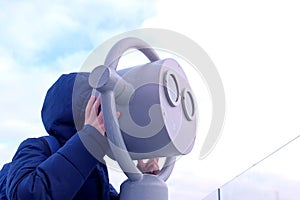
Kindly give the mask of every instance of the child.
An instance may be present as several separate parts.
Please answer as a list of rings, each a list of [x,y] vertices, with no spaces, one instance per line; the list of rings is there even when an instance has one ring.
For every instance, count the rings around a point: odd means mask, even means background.
[[[88,83],[88,79],[89,73],[71,73],[60,77],[47,92],[42,109],[42,119],[46,130],[50,135],[54,136],[59,143],[60,148],[52,154],[48,144],[43,137],[39,138],[30,138],[21,143],[12,161],[6,177],[6,188],[5,192],[8,199],[95,199],[110,200],[119,199],[119,195],[109,182],[107,168],[103,159],[109,146],[106,138],[101,111],[99,114],[99,107],[101,103],[100,98],[91,96],[92,89]],[[157,173],[158,168],[157,159],[150,159],[148,163],[138,162],[143,166],[139,166],[143,172],[152,173]],[[81,141],[83,139],[92,140],[88,138],[92,138],[94,143],[89,145],[97,145],[99,149],[99,153],[96,158],[91,155]]]

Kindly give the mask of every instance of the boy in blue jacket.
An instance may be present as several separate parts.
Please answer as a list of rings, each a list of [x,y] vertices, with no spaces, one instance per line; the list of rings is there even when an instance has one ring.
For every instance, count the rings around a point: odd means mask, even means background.
[[[42,118],[45,128],[48,133],[56,138],[60,145],[60,147],[53,155],[43,138],[30,138],[21,143],[11,163],[10,169],[8,171],[6,183],[6,195],[8,199],[59,199],[63,200],[72,199],[90,199],[112,200],[119,199],[119,195],[109,182],[107,168],[103,159],[109,147],[104,128],[102,115],[99,111],[99,107],[102,101],[98,98],[91,96],[92,89],[88,83],[88,79],[89,73],[71,73],[60,77],[47,92],[42,109]],[[146,173],[157,173],[158,165],[156,159],[150,159],[148,163],[144,163],[140,161],[142,171]],[[97,145],[99,149],[99,153],[96,158],[91,155],[81,141],[82,139],[95,141],[92,145]]]

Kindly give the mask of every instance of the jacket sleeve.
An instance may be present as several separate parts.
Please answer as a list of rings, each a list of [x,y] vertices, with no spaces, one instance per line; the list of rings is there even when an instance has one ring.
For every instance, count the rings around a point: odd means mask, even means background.
[[[82,142],[82,138],[87,140],[91,137],[96,139],[100,148],[98,150],[98,157],[103,157],[105,154],[105,150],[108,146],[107,140],[92,126],[86,125],[82,130],[77,133],[62,147],[55,153],[49,157],[49,153],[42,140],[34,138],[25,140],[19,147],[13,159],[7,178],[7,191],[8,199],[72,199],[80,189],[83,184],[93,169],[97,166],[98,160],[90,153]]]
[[[109,186],[109,190],[110,196],[110,200],[119,200],[119,195],[117,191],[115,189],[110,183]]]

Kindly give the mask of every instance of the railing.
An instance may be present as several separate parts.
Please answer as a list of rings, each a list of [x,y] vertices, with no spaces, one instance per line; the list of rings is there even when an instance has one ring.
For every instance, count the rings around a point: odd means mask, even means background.
[[[255,164],[247,170],[204,198],[203,200],[300,200],[300,135],[262,160]]]

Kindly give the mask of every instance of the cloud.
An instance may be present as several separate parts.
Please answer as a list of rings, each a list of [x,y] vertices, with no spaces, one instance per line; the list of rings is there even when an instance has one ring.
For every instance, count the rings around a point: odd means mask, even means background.
[[[151,16],[154,12],[153,6],[146,1],[125,1],[119,2],[103,1],[95,1],[91,0],[85,1],[51,1],[47,0],[42,3],[37,1],[18,1],[14,2],[8,1],[1,2],[3,10],[0,17],[1,30],[0,37],[0,45],[17,59],[23,62],[30,64],[52,62],[58,56],[62,56],[67,53],[74,53],[78,51],[87,50],[89,51],[112,34],[137,27],[142,22],[144,18]]]
[[[156,27],[169,29],[181,33],[197,42],[211,57],[219,72],[225,88],[226,102],[226,119],[221,139],[214,150],[206,159],[194,161],[195,157],[191,155],[187,155],[186,165],[180,165],[181,171],[174,172],[170,177],[181,174],[179,180],[194,181],[195,174],[206,174],[210,176],[211,181],[215,183],[215,188],[226,182],[297,135],[300,127],[298,121],[300,114],[300,96],[298,92],[300,83],[298,76],[300,63],[297,55],[299,51],[300,41],[298,36],[300,32],[299,23],[300,16],[297,10],[298,5],[296,1],[276,2],[267,0],[261,1],[256,0],[249,2],[232,0],[228,1],[196,1],[192,0],[182,1],[166,1],[157,2],[157,15],[144,21],[143,27]],[[207,188],[205,184],[200,183],[193,186],[188,190],[198,192]],[[198,195],[195,199],[202,199]]]
[[[15,152],[16,148],[22,140],[28,137],[34,137],[46,134],[40,118],[40,111],[42,107],[44,97],[48,89],[62,73],[68,73],[79,70],[82,64],[90,52],[103,41],[120,32],[126,31],[140,26],[144,19],[154,14],[155,8],[151,5],[155,2],[129,0],[119,2],[106,0],[98,1],[91,0],[83,1],[53,1],[47,0],[42,2],[36,1],[1,1],[0,4],[2,10],[0,14],[0,23],[1,27],[0,38],[0,89],[1,93],[0,104],[0,130],[1,134],[0,143],[6,151],[1,150],[0,157],[0,166],[11,158]],[[11,144],[9,149],[7,143]]]

